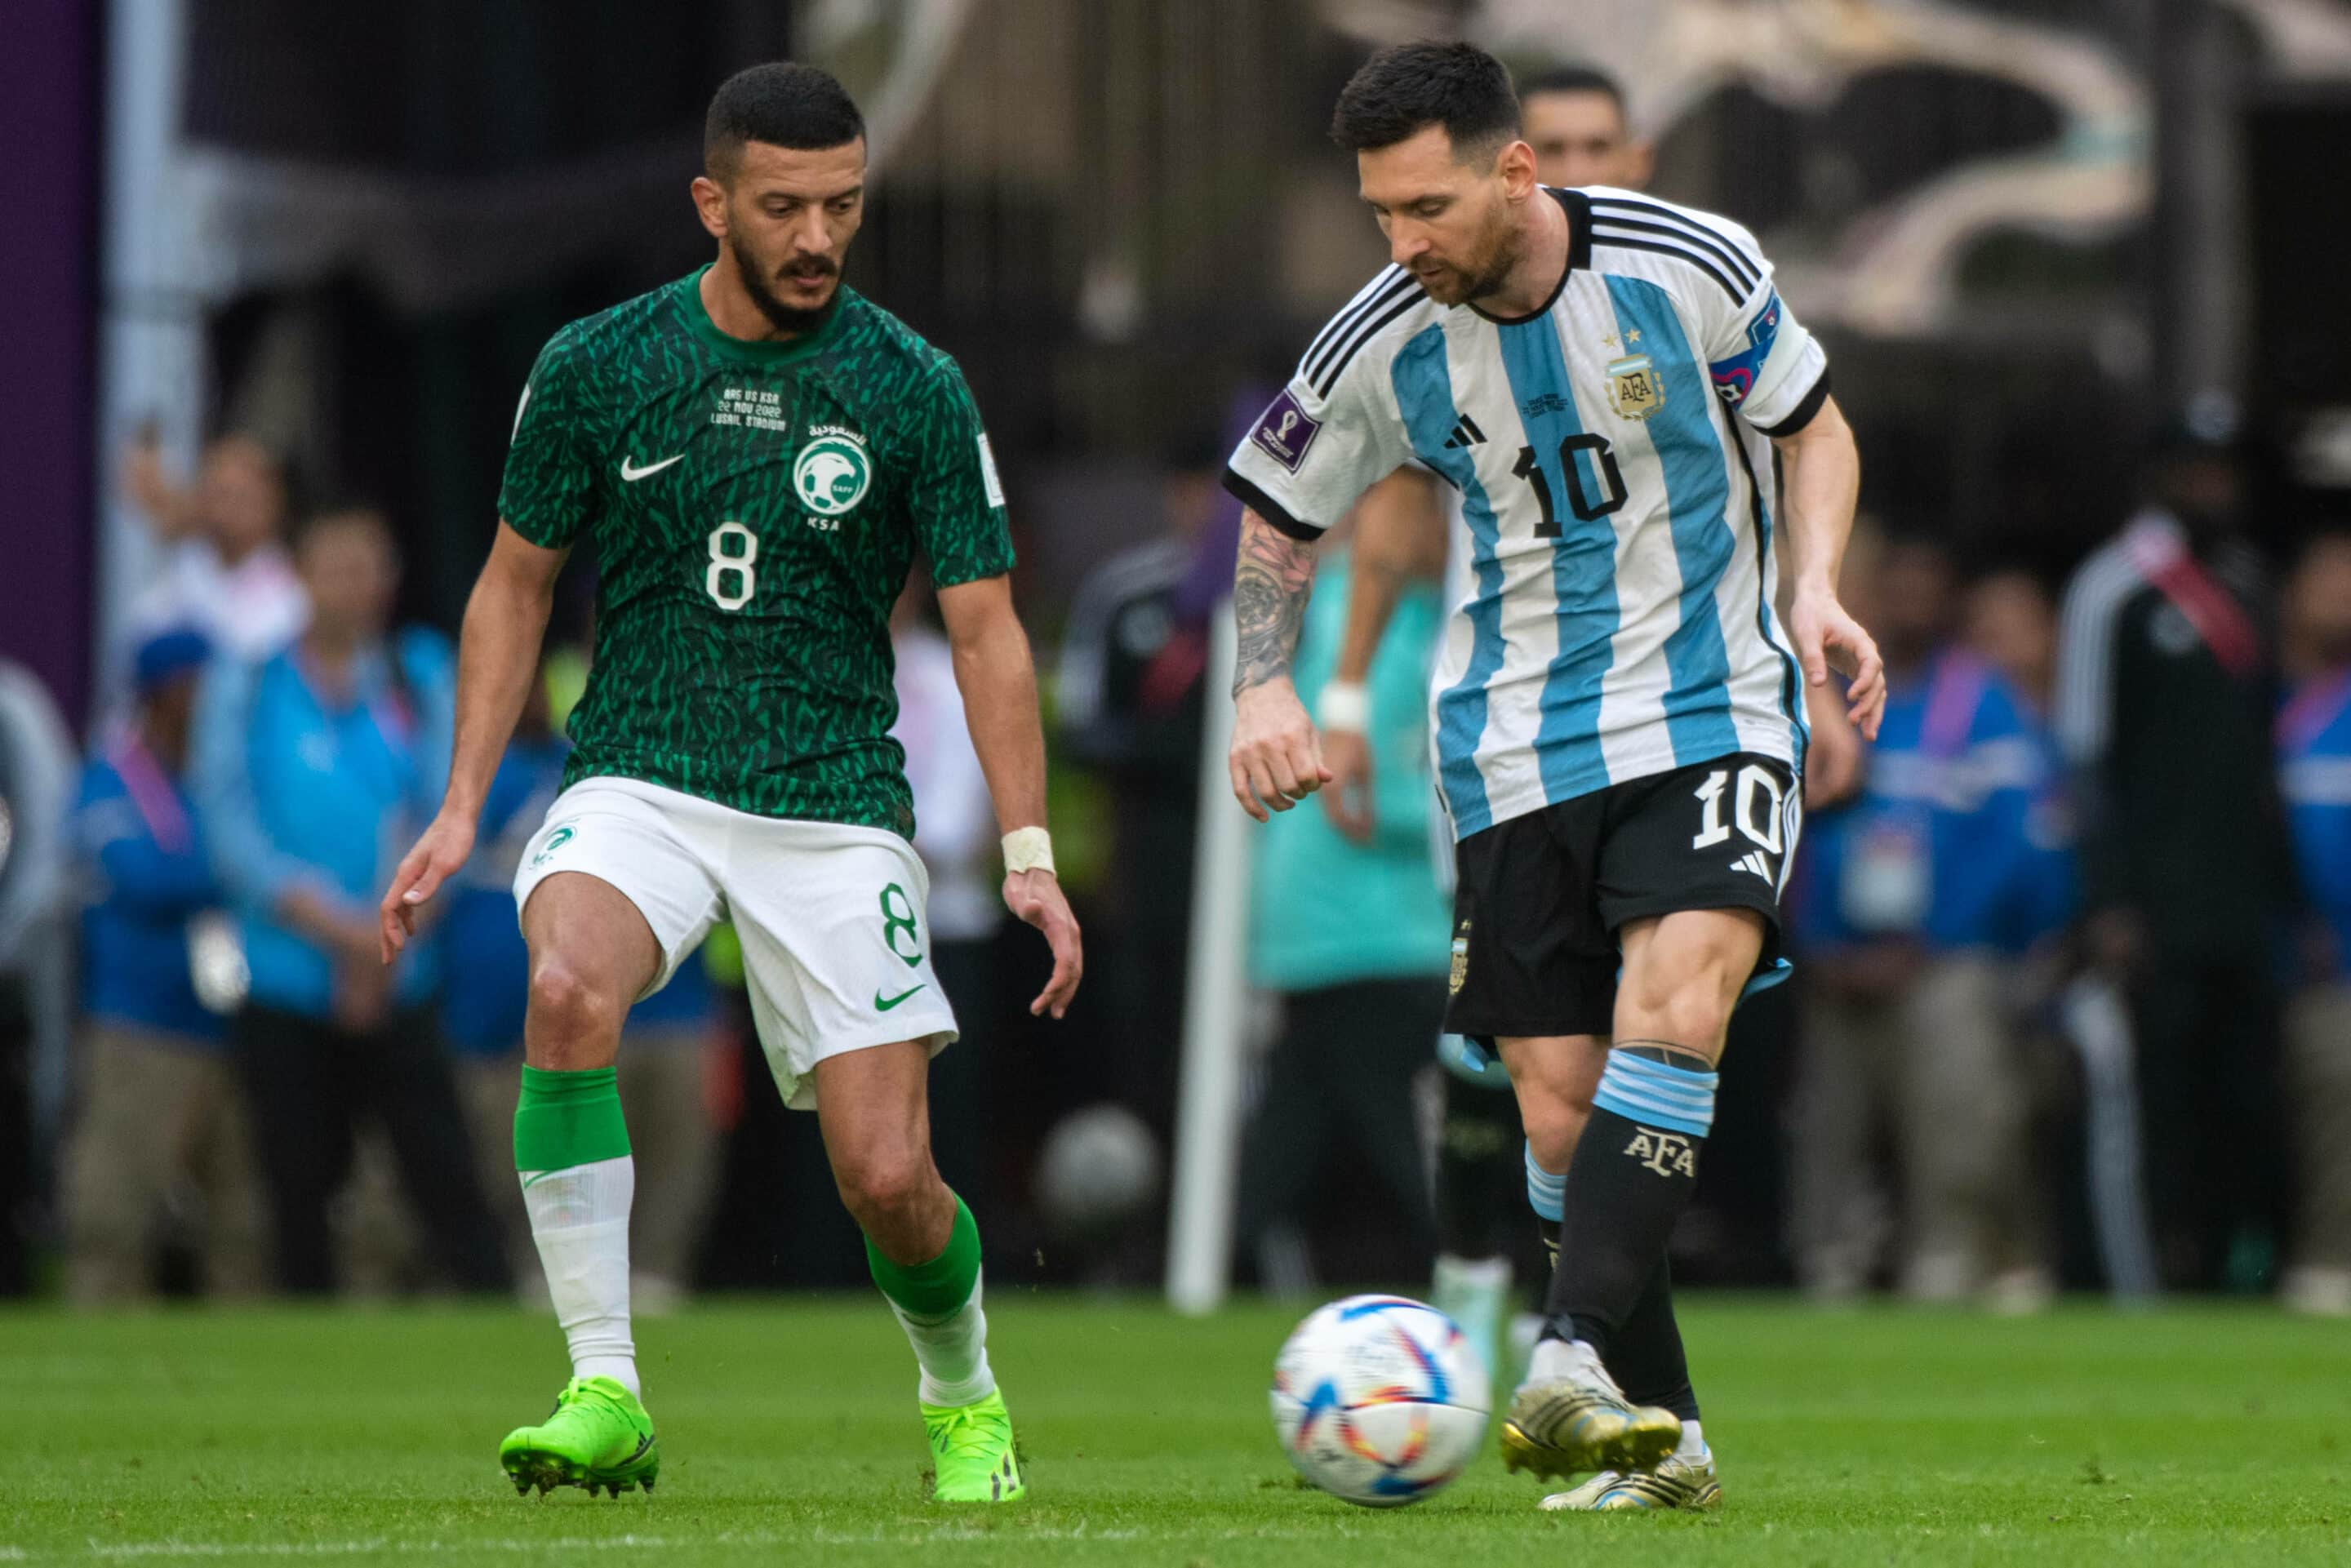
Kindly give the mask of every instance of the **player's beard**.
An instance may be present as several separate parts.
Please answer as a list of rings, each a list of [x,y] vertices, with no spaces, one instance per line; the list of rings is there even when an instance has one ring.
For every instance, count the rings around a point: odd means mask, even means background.
[[[1497,225],[1498,230],[1483,264],[1471,276],[1463,298],[1472,303],[1492,298],[1506,286],[1520,257],[1520,251],[1510,227],[1506,221]]]
[[[1509,226],[1504,223],[1490,238],[1485,256],[1463,267],[1445,266],[1447,281],[1456,281],[1456,287],[1442,294],[1430,288],[1427,278],[1421,279],[1424,290],[1438,302],[1449,306],[1477,302],[1489,298],[1505,287],[1519,259],[1519,250]]]
[[[806,308],[790,305],[775,293],[758,258],[737,237],[730,235],[726,242],[733,253],[739,277],[753,303],[780,335],[798,336],[812,332],[822,326],[839,303],[838,269],[825,257],[828,275],[835,278],[835,287],[821,306]]]

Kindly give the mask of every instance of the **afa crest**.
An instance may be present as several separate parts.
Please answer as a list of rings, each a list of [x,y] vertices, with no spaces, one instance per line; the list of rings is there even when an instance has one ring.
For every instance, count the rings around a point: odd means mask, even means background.
[[[1622,1152],[1660,1176],[1680,1176],[1695,1179],[1696,1161],[1694,1146],[1688,1138],[1678,1134],[1636,1125],[1635,1135]]]
[[[1665,403],[1665,389],[1648,355],[1641,354],[1615,360],[1606,365],[1607,396],[1611,410],[1621,419],[1636,422],[1649,420]]]
[[[1464,921],[1451,946],[1448,981],[1448,994],[1458,994],[1466,981],[1468,955],[1468,922]]]

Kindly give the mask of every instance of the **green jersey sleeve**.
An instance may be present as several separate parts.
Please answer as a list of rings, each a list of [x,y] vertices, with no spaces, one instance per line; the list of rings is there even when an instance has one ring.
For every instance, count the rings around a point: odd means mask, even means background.
[[[592,519],[596,477],[585,436],[590,408],[582,381],[586,369],[569,329],[551,339],[538,356],[517,408],[499,497],[500,517],[526,540],[548,549],[569,547]]]
[[[908,508],[914,531],[929,562],[933,582],[939,587],[949,587],[1009,572],[1015,560],[1002,488],[976,405],[961,372],[952,360],[945,360],[914,392],[901,428],[901,451],[911,470]]]

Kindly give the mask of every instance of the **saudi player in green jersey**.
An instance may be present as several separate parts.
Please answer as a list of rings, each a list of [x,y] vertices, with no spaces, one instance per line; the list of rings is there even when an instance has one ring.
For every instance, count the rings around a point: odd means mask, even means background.
[[[914,811],[896,741],[888,613],[918,552],[936,584],[972,733],[1005,835],[1007,904],[1048,937],[1055,967],[1031,1010],[1061,1017],[1081,977],[1080,933],[1054,876],[1045,822],[1045,762],[1031,658],[1007,586],[1013,560],[999,484],[977,412],[954,361],[839,281],[863,210],[862,118],[836,80],[808,66],[772,63],[730,78],[713,99],[694,202],[719,252],[704,270],[559,331],[538,358],[516,417],[496,541],[465,616],[455,760],[442,811],[398,870],[381,908],[386,960],[413,932],[422,905],[471,855],[479,807],[529,685],[556,575],[575,542],[592,539],[601,573],[596,648],[565,787],[517,869],[516,892],[530,956],[526,1059],[514,1135],[518,1176],[574,1374],[547,1420],[512,1432],[499,1454],[517,1487],[651,1488],[661,1458],[637,1377],[629,1314],[627,1227],[634,1174],[612,1066],[629,1005],[661,987],[718,918],[735,922],[762,1047],[788,1103],[817,1112],[839,1190],[865,1234],[872,1274],[912,1342],[940,1500],[1012,1501],[1026,1490],[1006,1409],[987,1361],[975,1221],[936,1173],[928,1149],[927,1062],[956,1032],[927,955],[925,870],[911,846]]]

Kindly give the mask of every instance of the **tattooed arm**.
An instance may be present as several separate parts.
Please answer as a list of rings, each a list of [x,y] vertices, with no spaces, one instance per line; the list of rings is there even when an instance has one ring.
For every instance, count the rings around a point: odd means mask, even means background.
[[[1321,756],[1319,737],[1291,684],[1290,668],[1312,580],[1315,545],[1278,531],[1253,509],[1244,508],[1233,600],[1238,639],[1234,691],[1236,716],[1228,762],[1233,791],[1245,810],[1260,821],[1270,821],[1269,810],[1285,810],[1331,779]]]

